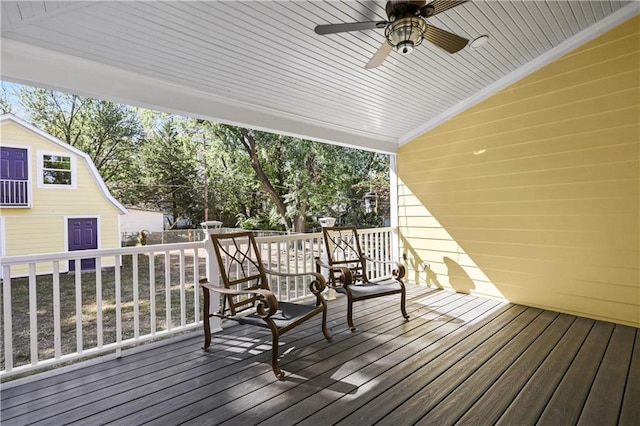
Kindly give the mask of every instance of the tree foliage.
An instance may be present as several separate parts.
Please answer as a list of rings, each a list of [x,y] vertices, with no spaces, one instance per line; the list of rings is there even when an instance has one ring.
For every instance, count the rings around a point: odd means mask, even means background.
[[[251,229],[277,229],[300,232],[318,227],[318,218],[325,216],[337,217],[340,223],[348,223],[360,226],[380,226],[389,214],[388,172],[389,161],[386,155],[232,126],[164,114],[78,96],[23,86],[16,94],[22,108],[27,111],[31,122],[51,134],[89,154],[113,194],[125,204],[158,209],[169,213],[172,226],[195,226],[204,220],[222,220],[225,226],[235,226]],[[364,195],[375,191],[378,202],[378,212],[365,213]],[[11,102],[3,89],[0,106],[11,110]]]
[[[9,90],[3,82],[0,86],[0,114],[13,113],[13,106],[9,98],[10,94]]]
[[[81,150],[89,155],[106,183],[111,181],[132,178],[133,162],[132,154],[144,133],[136,109],[106,101],[102,101],[71,94],[66,94],[49,90],[23,86],[18,93],[20,103],[29,116],[32,123],[48,133]]]
[[[139,148],[137,162],[139,170],[139,185],[137,191],[138,199],[148,206],[153,206],[170,213],[169,222],[172,227],[176,226],[182,220],[188,224],[192,223],[194,212],[201,209],[202,204],[198,193],[194,190],[198,185],[199,179],[196,149],[185,129],[184,123],[171,117],[167,117],[159,128],[150,135]]]
[[[246,155],[245,160],[251,165],[260,184],[260,191],[270,200],[271,214],[261,222],[271,228],[282,226],[286,231],[304,232],[309,224],[317,226],[316,218],[324,216],[335,216],[352,223],[357,224],[366,220],[367,216],[355,214],[355,211],[362,209],[363,197],[369,189],[369,176],[379,175],[388,171],[388,157],[379,154],[280,135],[223,125],[216,125],[215,132],[218,137],[227,143],[230,150],[243,151]],[[367,180],[366,188],[358,183]]]

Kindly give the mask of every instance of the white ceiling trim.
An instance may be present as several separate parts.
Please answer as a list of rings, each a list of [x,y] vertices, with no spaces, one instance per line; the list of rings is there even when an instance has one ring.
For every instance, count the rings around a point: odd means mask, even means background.
[[[393,154],[398,148],[397,140],[343,128],[332,124],[242,102],[162,81],[135,73],[62,53],[53,51],[3,37],[2,44],[2,63],[1,76],[3,80],[87,96],[139,107],[234,125],[306,139]]]
[[[512,72],[434,118],[423,125],[400,137],[398,142],[399,146],[409,142],[491,96],[514,83],[598,36],[640,13],[640,2],[634,2],[620,9],[539,56],[527,64]]]

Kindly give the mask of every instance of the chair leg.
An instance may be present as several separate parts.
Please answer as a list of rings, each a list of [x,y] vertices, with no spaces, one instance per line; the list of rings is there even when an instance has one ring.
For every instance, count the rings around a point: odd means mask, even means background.
[[[205,340],[203,348],[205,351],[209,347],[211,343],[210,314],[210,293],[208,289],[203,287],[203,320],[204,336]]]
[[[284,380],[285,373],[280,369],[278,361],[279,343],[279,331],[272,329],[272,368],[275,375],[278,380]]]
[[[322,330],[323,334],[327,341],[331,341],[332,340],[332,336],[331,335],[328,331],[326,326],[327,316],[327,311],[326,306],[325,304],[325,309],[323,310],[322,317]]]
[[[405,319],[405,320],[409,320],[409,316],[406,311],[406,293],[404,287],[402,288],[401,299],[401,310],[402,314]]]
[[[356,329],[353,323],[352,315],[353,313],[353,302],[352,300],[348,300],[348,310],[347,314],[348,326],[353,333]]]

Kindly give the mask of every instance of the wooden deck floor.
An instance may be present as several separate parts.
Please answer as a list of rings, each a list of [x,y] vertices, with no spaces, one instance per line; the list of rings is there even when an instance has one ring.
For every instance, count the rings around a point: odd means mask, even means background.
[[[330,303],[329,321],[334,342],[324,341],[317,320],[282,337],[282,367],[288,373],[285,382],[275,380],[269,361],[270,335],[264,330],[251,327],[230,327],[215,336],[212,350],[204,353],[200,333],[127,354],[122,359],[111,359],[36,380],[3,384],[1,395],[1,420],[3,425],[36,424],[148,424],[308,425],[348,424],[359,425],[457,424],[546,425],[640,425],[640,334],[638,329],[552,312],[410,285],[408,309],[412,320],[402,321],[396,297],[360,303],[354,319],[359,330],[351,334],[346,326],[345,303],[340,299]]]

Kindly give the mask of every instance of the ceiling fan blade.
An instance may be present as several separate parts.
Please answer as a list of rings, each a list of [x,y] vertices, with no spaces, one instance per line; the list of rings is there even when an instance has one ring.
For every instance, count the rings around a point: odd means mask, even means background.
[[[383,28],[387,25],[387,21],[368,21],[366,22],[360,22],[337,24],[317,25],[314,30],[317,34],[322,35],[345,32],[366,30],[369,29]]]
[[[382,65],[388,55],[389,55],[393,48],[391,44],[385,40],[382,44],[378,50],[366,65],[365,64],[365,69],[372,69]]]
[[[452,54],[457,52],[464,48],[468,44],[469,40],[465,38],[455,34],[433,26],[428,24],[424,34],[424,38],[439,47]]]
[[[440,13],[462,4],[467,2],[469,0],[434,0],[427,5],[433,7],[433,13],[430,14],[430,17]]]

